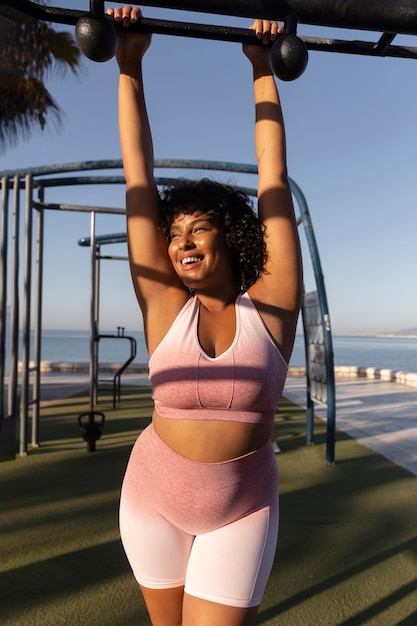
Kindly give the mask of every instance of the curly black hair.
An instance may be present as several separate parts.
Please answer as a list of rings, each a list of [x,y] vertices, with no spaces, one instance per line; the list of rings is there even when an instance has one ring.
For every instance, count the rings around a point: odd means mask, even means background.
[[[197,211],[205,212],[211,221],[224,230],[226,243],[231,250],[235,265],[236,274],[240,281],[241,288],[246,290],[256,281],[260,273],[265,272],[265,266],[267,258],[266,246],[262,227],[257,216],[254,211],[248,195],[244,192],[229,185],[223,184],[206,178],[196,181],[180,178],[171,184],[164,187],[161,196],[161,228],[169,243],[172,222],[181,214],[191,214]]]

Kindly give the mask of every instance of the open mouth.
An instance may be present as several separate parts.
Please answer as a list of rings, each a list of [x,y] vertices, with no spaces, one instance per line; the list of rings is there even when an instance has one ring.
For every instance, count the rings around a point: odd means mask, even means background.
[[[186,257],[181,260],[181,264],[183,267],[192,265],[201,261],[201,257],[193,256],[188,256],[190,257]]]

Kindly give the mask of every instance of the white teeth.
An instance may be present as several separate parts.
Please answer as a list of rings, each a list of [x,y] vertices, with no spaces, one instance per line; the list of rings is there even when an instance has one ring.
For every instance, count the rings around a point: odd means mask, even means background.
[[[183,264],[181,265],[198,262],[200,260],[196,257],[187,257],[183,259],[182,259],[181,263]]]

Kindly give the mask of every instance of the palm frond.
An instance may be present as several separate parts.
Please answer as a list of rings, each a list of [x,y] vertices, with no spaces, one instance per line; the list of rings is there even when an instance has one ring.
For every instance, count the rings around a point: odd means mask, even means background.
[[[45,81],[50,73],[65,74],[68,70],[78,75],[80,63],[80,52],[71,34],[65,31],[56,31],[48,24],[25,16],[21,21],[13,21],[0,16],[1,53],[0,58],[0,153],[17,143],[19,139],[28,139],[33,129],[39,126],[43,131],[48,121],[52,121],[58,127],[60,123],[60,108],[46,88]]]
[[[41,80],[35,78],[29,79],[0,73],[0,133],[1,151],[4,151],[6,147],[15,145],[19,139],[28,139],[35,125],[44,130],[48,116],[58,127],[60,123],[59,108]]]

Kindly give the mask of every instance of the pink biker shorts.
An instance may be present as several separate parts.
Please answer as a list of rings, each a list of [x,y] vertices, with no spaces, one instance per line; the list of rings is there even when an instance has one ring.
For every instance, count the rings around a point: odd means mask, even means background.
[[[230,461],[219,463],[200,463],[181,456],[166,445],[150,425],[139,437],[131,453],[122,488],[120,507],[120,528],[123,545],[136,579],[144,587],[159,589],[178,587],[184,585],[186,593],[210,601],[238,607],[252,607],[260,604],[273,563],[278,533],[278,484],[276,459],[269,441],[256,451]]]

